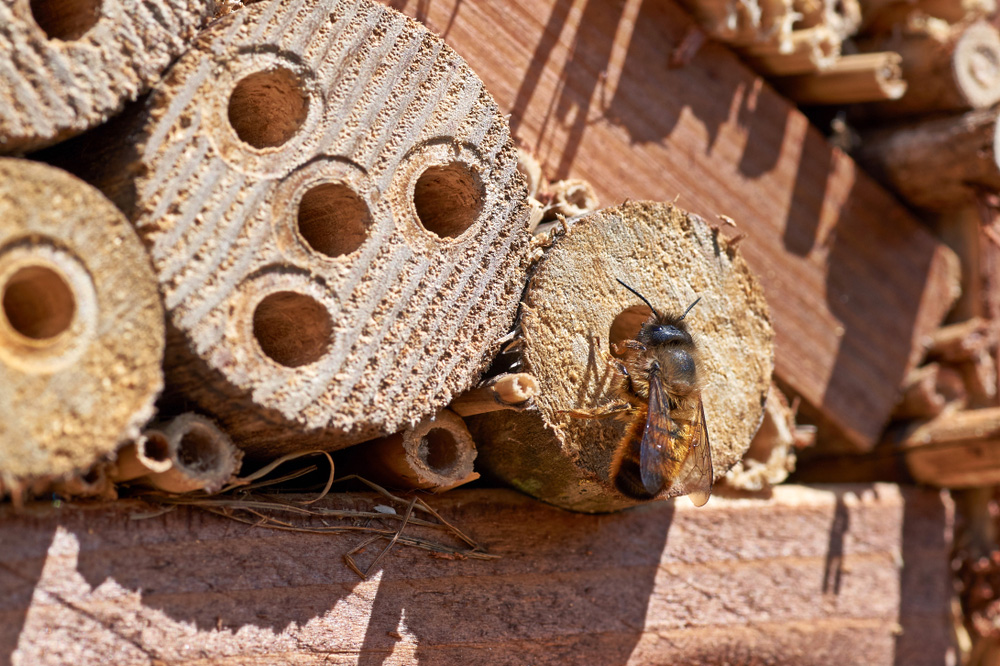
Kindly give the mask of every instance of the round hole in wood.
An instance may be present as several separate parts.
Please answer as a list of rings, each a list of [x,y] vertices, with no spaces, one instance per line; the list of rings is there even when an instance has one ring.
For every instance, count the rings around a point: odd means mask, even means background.
[[[626,341],[636,339],[642,325],[652,316],[652,312],[647,305],[634,305],[626,308],[613,319],[609,332],[609,343],[610,351],[615,355],[616,345],[620,345]]]
[[[372,216],[364,199],[344,183],[324,183],[309,189],[303,196],[299,204],[298,219],[299,232],[308,245],[318,252],[331,257],[341,256],[357,250],[367,238],[372,222]]]
[[[453,238],[460,235],[475,223],[482,211],[484,196],[484,188],[479,176],[464,163],[455,161],[445,165],[430,167],[423,172],[416,182],[414,192],[414,203],[419,221],[425,229],[443,238]]]
[[[100,17],[102,0],[30,0],[30,9],[35,21],[48,38],[69,41],[77,40],[83,36],[96,24]]]
[[[426,452],[425,461],[429,468],[438,473],[444,474],[450,472],[459,459],[458,445],[452,432],[442,428],[433,428],[422,439],[426,446]]]
[[[308,99],[302,88],[300,79],[289,69],[279,68],[253,73],[239,80],[230,97],[228,111],[229,121],[240,139],[251,146],[258,149],[279,146],[285,143],[302,127],[308,113]]]
[[[210,472],[218,467],[221,453],[218,443],[212,432],[196,426],[189,429],[182,435],[177,447],[177,460],[187,469],[194,472]]]
[[[261,349],[269,358],[286,367],[298,367],[312,363],[321,358],[328,348],[333,329],[333,321],[327,309],[312,297],[292,291],[280,291],[268,295],[258,304],[253,317],[253,333]]]
[[[53,339],[69,328],[75,316],[76,306],[74,294],[66,280],[54,270],[45,266],[33,265],[18,269],[3,287],[2,305],[3,313],[13,329],[27,338],[40,341]]]

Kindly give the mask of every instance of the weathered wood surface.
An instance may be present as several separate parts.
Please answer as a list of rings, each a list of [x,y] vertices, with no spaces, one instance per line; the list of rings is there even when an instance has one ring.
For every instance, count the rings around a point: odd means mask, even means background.
[[[125,124],[63,150],[59,157],[80,170],[122,207],[148,244],[169,315],[167,391],[212,415],[255,458],[320,447],[331,450],[398,431],[435,412],[473,384],[511,325],[523,284],[527,241],[527,203],[508,124],[478,77],[441,39],[416,22],[372,1],[257,3],[220,19],[205,31]]]
[[[153,404],[163,385],[162,363],[164,346],[163,312],[149,260],[136,233],[122,214],[98,191],[59,169],[25,160],[4,157],[0,161],[0,423],[0,497],[12,492],[17,499],[25,485],[38,480],[43,491],[47,480],[81,473],[134,437],[154,413]]]
[[[390,4],[422,19],[460,53],[481,77],[510,119],[515,134],[537,154],[551,178],[580,177],[593,183],[602,202],[609,206],[626,199],[671,201],[712,221],[718,213],[732,216],[747,235],[740,250],[760,277],[772,311],[776,335],[776,372],[783,386],[804,397],[803,411],[863,449],[874,443],[897,400],[896,389],[922,354],[917,341],[939,323],[955,295],[957,271],[952,254],[917,224],[911,215],[839,150],[830,146],[799,112],[769,88],[724,47],[708,42],[683,67],[668,69],[670,54],[693,26],[691,18],[672,1],[589,2],[581,10],[562,0],[523,0],[501,3],[395,0]]]
[[[479,447],[479,468],[529,494],[562,507],[585,511],[608,511],[638,502],[617,490],[609,472],[616,447],[634,418],[581,419],[572,417],[569,411],[593,411],[622,400],[623,376],[609,364],[615,346],[636,338],[641,325],[653,315],[640,299],[616,281],[621,280],[644,295],[658,312],[679,315],[699,297],[697,305],[684,317],[700,358],[698,379],[717,478],[743,457],[760,423],[773,369],[773,328],[760,286],[735,244],[700,219],[668,203],[632,202],[593,213],[573,223],[565,233],[558,233],[532,273],[519,318],[518,366],[540,383],[534,410],[498,411],[467,419]],[[674,373],[664,366],[664,381]]]
[[[213,17],[222,0],[1,0],[0,5],[0,154],[12,154],[40,148],[98,125],[151,86],[174,59],[187,48],[197,31]]]
[[[937,665],[944,662],[950,639],[947,616],[950,593],[947,564],[950,509],[937,492],[882,486],[778,487],[770,500],[711,500],[705,508],[655,503],[619,514],[590,516],[567,513],[504,490],[459,490],[429,501],[500,559],[447,561],[413,549],[394,549],[371,580],[362,583],[340,559],[357,540],[269,531],[186,509],[144,520],[130,519],[144,509],[128,502],[94,509],[69,507],[0,516],[0,660],[17,666],[73,663],[79,666],[130,664],[411,664],[424,659],[436,664],[675,664],[736,663]],[[332,498],[324,502],[370,507],[374,500]]]

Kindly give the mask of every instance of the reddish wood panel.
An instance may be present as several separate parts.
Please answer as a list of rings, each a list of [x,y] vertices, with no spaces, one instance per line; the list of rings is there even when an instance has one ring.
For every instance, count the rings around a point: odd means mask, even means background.
[[[941,664],[949,648],[948,507],[938,492],[879,485],[817,488],[779,486],[770,500],[714,498],[699,510],[687,503],[654,503],[618,514],[586,515],[565,512],[505,490],[460,490],[427,500],[500,559],[444,560],[421,550],[397,547],[382,562],[372,579],[362,582],[341,560],[359,539],[272,531],[186,508],[140,521],[131,518],[146,507],[128,501],[102,507],[0,513],[0,663],[101,665],[140,663],[203,664],[409,664],[419,660],[437,664],[696,664],[709,663],[860,664]],[[323,505],[370,510],[375,499],[331,495]]]
[[[575,1],[565,0],[510,0],[486,2],[394,0],[387,3],[422,20],[466,59],[510,117],[516,137],[536,152],[551,177],[582,177],[594,184],[604,206],[632,199],[672,201],[713,221],[719,213],[733,217],[747,237],[742,246],[749,263],[760,275],[774,315],[778,376],[784,385],[802,396],[814,414],[862,449],[871,446],[897,400],[897,388],[920,354],[918,340],[940,322],[954,295],[957,271],[947,251],[897,202],[811,126],[805,117],[723,46],[707,42],[684,67],[668,68],[671,53],[693,26],[689,16],[670,0]]]

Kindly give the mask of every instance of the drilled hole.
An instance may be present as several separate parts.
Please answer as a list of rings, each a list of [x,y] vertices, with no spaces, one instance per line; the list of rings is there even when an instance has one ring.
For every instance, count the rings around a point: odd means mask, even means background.
[[[450,472],[459,459],[458,445],[453,434],[446,429],[436,428],[429,431],[422,439],[426,446],[426,456],[425,461],[429,468],[438,473],[444,474]]]
[[[634,305],[625,309],[614,318],[609,330],[609,343],[610,351],[614,354],[616,350],[616,345],[620,345],[626,341],[636,339],[643,323],[649,320],[652,315],[650,308],[645,305]]]
[[[333,257],[344,255],[357,250],[366,239],[372,223],[371,214],[364,200],[348,186],[341,183],[325,183],[312,188],[304,194],[299,204],[298,223],[301,236],[317,252]]]
[[[80,38],[85,34],[96,24],[100,17],[102,0],[31,0],[30,7],[34,20],[50,39],[57,39],[65,41],[72,41]]]
[[[255,311],[253,319],[253,332],[263,352],[274,361],[286,367],[297,367],[315,362],[323,355],[328,347],[333,328],[333,322],[326,308],[312,297],[289,291],[281,291],[269,295],[260,302]]]
[[[18,270],[13,274],[4,287],[3,296],[3,311],[12,328],[25,337],[37,340],[47,340],[57,336],[69,328],[74,318],[76,307],[74,295],[68,284],[61,275],[49,268],[42,266],[28,266]]]
[[[193,427],[182,435],[178,446],[177,459],[186,469],[197,472],[206,472],[216,469],[220,461],[220,447],[210,431],[197,427]]]
[[[424,171],[415,184],[414,202],[419,220],[423,227],[441,237],[457,237],[469,228],[477,219],[481,212],[484,196],[484,187],[477,174],[462,162],[453,162],[446,165],[431,167]]]
[[[301,82],[295,74],[283,67],[271,70],[254,73],[240,80],[234,89],[230,98],[228,113],[230,122],[240,139],[251,146],[260,149],[283,145],[303,126],[308,110],[308,100],[301,88]]]

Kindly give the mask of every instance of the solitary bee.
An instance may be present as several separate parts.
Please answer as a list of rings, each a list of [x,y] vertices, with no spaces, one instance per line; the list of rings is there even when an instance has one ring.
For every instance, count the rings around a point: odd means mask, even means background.
[[[635,339],[611,346],[616,359],[614,364],[620,376],[618,390],[622,399],[618,404],[590,413],[575,411],[571,415],[584,418],[599,418],[616,413],[625,415],[631,422],[613,454],[609,476],[622,494],[638,499],[650,499],[665,493],[668,498],[687,494],[695,506],[702,506],[709,500],[713,482],[713,466],[698,378],[697,348],[684,319],[700,298],[695,300],[680,316],[658,312],[646,298],[632,287],[619,280],[623,286],[642,300],[653,314],[641,327]]]

